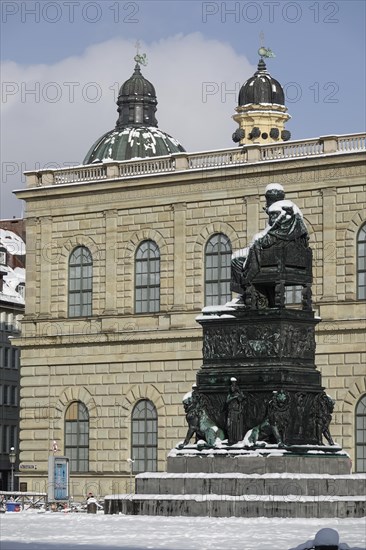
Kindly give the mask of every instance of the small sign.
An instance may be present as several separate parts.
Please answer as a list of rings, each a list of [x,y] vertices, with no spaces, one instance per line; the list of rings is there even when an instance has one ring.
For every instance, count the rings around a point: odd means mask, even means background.
[[[19,466],[19,470],[35,470],[37,469],[37,465],[35,464],[20,464]]]

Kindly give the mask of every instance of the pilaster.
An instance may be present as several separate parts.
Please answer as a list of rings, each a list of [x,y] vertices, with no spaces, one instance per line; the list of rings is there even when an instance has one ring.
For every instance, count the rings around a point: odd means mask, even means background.
[[[53,256],[52,251],[53,244],[52,243],[52,218],[48,216],[40,218],[40,240],[41,250],[40,259],[41,263],[40,268],[40,308],[39,315],[43,318],[50,318],[51,316],[50,308],[51,300],[51,281]],[[29,269],[28,260],[28,255],[27,258],[27,270]]]
[[[29,317],[30,318],[39,313],[39,309],[37,307],[37,287],[36,283],[37,271],[36,261],[37,249],[37,244],[39,241],[39,230],[40,224],[38,218],[26,218],[27,241],[26,256],[27,279],[25,309],[25,318]]]
[[[173,302],[172,310],[186,310],[186,203],[178,203],[173,205],[174,217],[174,251],[173,255],[174,261],[174,279]]]
[[[323,282],[322,301],[335,301],[337,298],[336,275],[336,197],[337,193],[335,187],[322,189],[323,205]]]
[[[247,237],[246,242],[249,243],[251,238],[259,232],[259,205],[260,201],[259,199],[259,195],[253,195],[251,196],[245,197],[246,208],[247,212],[246,211],[247,225]]]
[[[106,245],[105,260],[105,308],[103,313],[107,315],[114,315],[117,313],[116,302],[117,290],[116,286],[117,278],[117,210],[104,211],[105,221],[105,241]]]

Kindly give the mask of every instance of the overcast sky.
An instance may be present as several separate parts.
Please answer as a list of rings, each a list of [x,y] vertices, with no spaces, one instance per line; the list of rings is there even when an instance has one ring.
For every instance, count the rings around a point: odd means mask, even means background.
[[[115,126],[117,115],[115,103],[119,86],[133,73],[136,40],[141,42],[140,51],[147,53],[148,65],[142,72],[155,86],[158,99],[157,117],[160,128],[180,141],[187,151],[207,150],[234,146],[231,137],[237,126],[232,119],[240,86],[256,70],[261,31],[264,33],[264,45],[275,51],[276,57],[267,61],[268,71],[284,85],[291,120],[287,126],[294,139],[365,131],[365,1],[231,1],[227,2],[173,1],[66,0],[14,1],[1,0],[1,69],[2,93],[0,218],[22,216],[22,203],[13,196],[11,191],[25,186],[23,170],[81,163],[89,148],[98,137]]]

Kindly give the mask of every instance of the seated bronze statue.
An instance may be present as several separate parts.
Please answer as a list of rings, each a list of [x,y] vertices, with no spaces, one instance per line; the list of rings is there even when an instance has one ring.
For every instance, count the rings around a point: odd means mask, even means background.
[[[285,290],[287,286],[302,286],[302,303],[303,309],[311,309],[312,257],[312,253],[308,243],[309,239],[307,230],[300,210],[293,202],[286,200],[282,186],[278,184],[267,185],[266,194],[266,205],[265,209],[269,219],[268,224],[264,231],[255,237],[248,248],[233,254],[232,262],[231,289],[241,295],[243,304],[254,309],[265,307],[273,308],[278,307],[285,308]]]

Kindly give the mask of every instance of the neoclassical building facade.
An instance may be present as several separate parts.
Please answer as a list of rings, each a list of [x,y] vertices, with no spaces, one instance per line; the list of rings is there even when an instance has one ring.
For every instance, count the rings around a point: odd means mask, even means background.
[[[365,134],[353,134],[294,141],[273,131],[274,140],[252,131],[252,140],[235,148],[189,155],[177,141],[161,131],[160,149],[153,147],[158,125],[148,133],[136,115],[151,123],[156,107],[135,69],[134,76],[140,95],[132,104],[131,83],[119,92],[119,125],[95,143],[81,167],[27,173],[27,188],[16,192],[26,203],[27,243],[27,301],[21,336],[14,341],[21,349],[21,376],[20,477],[31,491],[47,489],[47,462],[55,440],[62,454],[70,457],[71,495],[80,498],[90,491],[102,495],[129,491],[129,472],[164,470],[167,452],[185,437],[186,429],[182,398],[190,389],[201,364],[202,348],[201,328],[195,320],[202,307],[230,301],[230,253],[247,245],[255,233],[265,228],[264,193],[266,185],[276,182],[283,184],[287,197],[301,208],[308,228],[314,255],[314,308],[323,321],[318,325],[316,363],[322,374],[324,387],[336,401],[331,430],[334,438],[352,457],[354,471],[366,471],[366,314],[365,275],[366,243]],[[138,130],[150,155],[128,156],[126,148]],[[297,308],[298,288],[288,288],[288,303]]]

